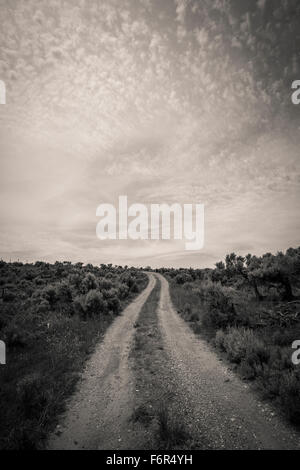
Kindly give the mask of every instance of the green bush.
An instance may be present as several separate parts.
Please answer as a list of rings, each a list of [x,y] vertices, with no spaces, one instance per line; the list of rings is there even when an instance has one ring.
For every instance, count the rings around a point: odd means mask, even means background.
[[[175,282],[180,285],[182,285],[189,282],[192,282],[193,280],[192,276],[189,274],[184,272],[175,276]]]
[[[103,296],[107,302],[107,306],[108,310],[112,311],[114,314],[118,314],[121,308],[121,304],[119,299],[118,298],[118,290],[114,288],[112,288],[108,291],[103,291],[105,292],[105,296],[103,292]]]
[[[90,273],[87,273],[83,279],[81,283],[81,285],[80,290],[82,294],[86,294],[91,290],[95,290],[98,286],[97,280],[94,274]]]
[[[261,364],[268,361],[269,357],[269,352],[262,341],[257,338],[252,330],[244,328],[236,328],[232,327],[224,332],[217,332],[216,339],[215,341],[217,346],[226,352],[230,360],[238,364],[244,361],[250,366],[254,368],[257,364]]]
[[[45,406],[48,400],[47,393],[47,388],[44,386],[42,378],[39,373],[33,373],[24,377],[18,382],[17,387],[17,397],[21,407],[22,411],[27,418],[39,415],[41,411]]]
[[[17,296],[16,297],[16,293],[11,290],[3,289],[2,296],[3,301],[7,302],[11,302],[15,300]]]
[[[80,318],[84,318],[86,317],[85,310],[85,296],[83,295],[78,295],[80,296],[76,296],[73,301],[73,307],[74,311]]]
[[[57,301],[65,303],[71,303],[72,301],[72,292],[70,287],[67,281],[61,281],[63,282],[59,283],[56,289],[56,291]]]
[[[279,393],[282,406],[287,410],[288,416],[291,422],[296,424],[300,424],[300,375],[297,371],[293,370],[285,373],[282,378],[279,388]]]
[[[91,289],[87,294],[85,298],[84,305],[84,310],[89,317],[94,316],[102,314],[100,313],[105,313],[107,309],[107,303],[104,301],[103,296],[100,292],[95,289]]]
[[[127,285],[123,283],[121,283],[118,288],[119,292],[119,296],[122,300],[127,298],[129,293],[129,289]]]
[[[112,288],[113,288],[114,284],[113,283],[110,279],[104,278],[99,281],[99,287],[101,291],[104,290],[108,290]]]
[[[138,293],[139,291],[138,286],[136,282],[132,282],[134,283],[131,285],[130,291],[133,293]]]
[[[208,282],[209,283],[204,283],[197,289],[197,293],[202,300],[206,304],[206,308],[203,314],[202,321],[204,326],[215,329],[226,328],[226,327],[235,325],[237,320],[237,314],[231,297],[231,293],[230,289],[224,287],[220,284]]]
[[[3,333],[3,339],[5,342],[7,347],[10,348],[22,348],[29,344],[29,343],[31,339],[32,335],[28,330],[24,330],[17,322],[11,322],[4,328]]]
[[[42,298],[49,302],[50,306],[53,307],[54,307],[54,305],[57,300],[57,294],[55,286],[51,285],[47,285],[49,286],[44,287],[41,292],[40,295]]]
[[[38,307],[38,313],[42,313],[49,312],[50,310],[50,303],[45,299],[41,299],[41,301]]]
[[[188,316],[189,315],[192,313],[192,308],[190,303],[186,303],[184,306],[183,311],[184,315]],[[192,322],[192,319],[191,320]]]
[[[225,351],[224,343],[225,339],[225,332],[222,330],[218,330],[214,339],[214,344],[219,350],[224,351]]]

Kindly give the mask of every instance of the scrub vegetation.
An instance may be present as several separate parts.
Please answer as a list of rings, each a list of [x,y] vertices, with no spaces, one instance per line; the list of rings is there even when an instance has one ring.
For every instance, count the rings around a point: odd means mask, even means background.
[[[0,365],[0,449],[31,449],[42,448],[47,434],[56,427],[58,414],[63,411],[66,399],[72,392],[86,361],[112,321],[133,298],[147,285],[148,279],[146,275],[133,268],[108,265],[103,264],[99,267],[80,263],[58,262],[53,264],[38,262],[34,264],[8,263],[0,261],[0,339],[6,342],[6,365]]]
[[[157,270],[167,277],[170,282],[171,298],[176,309],[189,324],[196,334],[200,334],[212,343],[221,354],[225,355],[245,380],[253,381],[265,397],[272,400],[292,423],[300,425],[300,366],[292,363],[292,342],[300,339],[300,248],[290,248],[284,253],[280,252],[275,255],[268,253],[259,257],[248,254],[245,258],[232,253],[226,256],[225,260],[217,263],[214,269],[164,269]]]

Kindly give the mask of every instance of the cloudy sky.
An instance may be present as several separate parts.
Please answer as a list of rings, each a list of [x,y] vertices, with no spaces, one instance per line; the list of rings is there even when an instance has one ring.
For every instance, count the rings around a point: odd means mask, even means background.
[[[161,266],[211,266],[229,252],[260,254],[299,245],[300,106],[291,103],[291,82],[300,78],[300,2],[294,0],[0,0],[0,79],[6,82],[8,104],[0,106],[1,221],[0,256],[7,260],[66,260],[87,262]],[[128,195],[129,203],[205,203],[205,247],[200,251],[185,252],[184,241],[101,241],[96,238],[96,208],[101,203],[117,203],[118,195]]]

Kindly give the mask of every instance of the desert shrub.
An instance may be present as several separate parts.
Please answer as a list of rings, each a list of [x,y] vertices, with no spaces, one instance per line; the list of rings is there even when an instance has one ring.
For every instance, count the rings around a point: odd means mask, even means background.
[[[237,317],[236,311],[233,304],[231,299],[227,293],[218,283],[209,287],[206,295],[207,297],[207,304],[208,308],[203,315],[203,325],[217,329],[225,327],[235,325]]]
[[[118,294],[118,290],[114,288],[111,288],[108,290],[105,289],[101,291],[101,293],[104,299],[106,300],[111,297],[116,296]]]
[[[56,290],[56,296],[58,301],[63,302],[72,302],[72,293],[71,289],[69,285],[66,281],[63,281],[57,285]]]
[[[27,281],[31,281],[36,277],[36,273],[32,272],[34,271],[28,270],[24,273],[24,279],[29,280]]]
[[[190,315],[192,312],[192,308],[190,303],[186,303],[183,308],[183,311],[184,315]]]
[[[4,328],[3,333],[3,338],[8,348],[17,348],[21,347],[22,348],[29,344],[32,337],[32,334],[27,330],[26,330],[19,324],[15,321],[10,323]]]
[[[194,323],[198,323],[200,319],[199,317],[199,313],[197,311],[193,311],[190,313],[189,320],[190,321]]]
[[[158,414],[158,429],[159,439],[160,445],[162,445],[164,449],[172,449],[177,447],[181,448],[190,438],[188,431],[181,419],[165,405],[163,404],[159,407]]]
[[[51,307],[49,302],[45,299],[41,299],[41,301],[39,305],[38,306],[38,310],[37,308],[38,313],[44,313],[49,311]]]
[[[272,361],[268,364],[263,364],[259,371],[258,369],[258,374],[259,380],[258,384],[265,397],[274,399],[279,397],[280,389],[283,373],[283,371],[272,366]]]
[[[274,332],[271,338],[273,343],[276,345],[281,346],[290,346],[296,337],[300,337],[299,334],[295,334],[295,330],[293,329],[288,330],[283,328],[280,330],[278,330]]]
[[[226,352],[231,361],[240,364],[243,360],[253,368],[256,364],[260,364],[268,361],[269,357],[269,352],[262,341],[256,337],[252,330],[244,328],[238,328],[230,327],[226,332],[218,331],[216,337],[215,342],[218,347]]]
[[[240,365],[239,369],[241,374],[243,377],[244,378],[248,380],[254,380],[257,374],[256,366],[254,366],[249,363],[248,363],[246,359],[243,359],[240,364]]]
[[[218,285],[209,280],[205,280],[205,281],[195,284],[194,289],[193,289],[196,294],[201,300],[201,301],[205,301],[209,299],[210,294],[210,290],[216,285]]]
[[[236,312],[235,325],[241,327],[252,328],[256,326],[258,319],[258,313],[259,315],[257,303],[251,301],[241,295],[239,299],[236,302],[234,306]]]
[[[135,279],[130,273],[126,272],[125,271],[122,275],[121,273],[120,280],[121,282],[126,284],[131,291],[131,289],[135,281]]]
[[[129,291],[129,289],[127,285],[123,283],[121,283],[118,288],[119,292],[118,297],[122,300],[128,297]]]
[[[26,294],[29,298],[31,296],[34,291],[34,289],[31,283],[23,279],[20,283],[19,286]]]
[[[53,307],[54,307],[54,305],[57,300],[57,294],[55,286],[51,285],[47,285],[49,286],[44,287],[41,292],[40,295],[42,298],[49,302],[50,306]]]
[[[184,273],[177,274],[175,277],[175,281],[178,285],[182,285],[188,282],[192,282],[193,280],[192,276],[190,274],[183,272]]]
[[[112,288],[113,287],[113,283],[110,279],[104,278],[102,278],[99,282],[99,287],[101,291],[104,290],[108,290]]]
[[[108,271],[105,275],[105,278],[108,279],[114,278],[112,277],[114,276],[112,272]]]
[[[114,288],[109,289],[111,290],[103,291],[103,297],[107,302],[107,308],[115,314],[118,314],[120,310],[121,306],[121,304],[118,298],[118,289]]]
[[[278,368],[270,360],[270,363],[262,367],[258,383],[266,398],[270,398],[276,401],[285,412],[289,420],[294,423],[300,425],[300,377],[299,370],[289,367],[288,369]]]
[[[83,295],[79,295],[75,297],[73,301],[73,309],[74,311],[79,317],[84,318],[85,318],[86,314],[85,313],[85,296]]]
[[[82,294],[86,294],[91,290],[95,290],[98,286],[97,280],[94,274],[90,273],[87,273],[83,279],[81,283],[80,290]]]
[[[16,292],[12,289],[13,288],[9,289],[6,288],[2,290],[2,298],[4,302],[10,302],[14,301],[17,297],[17,296]]]
[[[47,403],[47,389],[44,385],[41,375],[37,373],[34,373],[27,375],[20,380],[17,385],[17,397],[19,402],[21,406],[22,411],[26,417],[32,417],[40,414],[41,410],[44,408]]]
[[[92,316],[99,315],[106,312],[107,308],[107,303],[104,301],[103,296],[100,292],[95,289],[91,289],[87,294],[85,298],[84,305],[84,310],[88,316]]]
[[[139,291],[138,286],[136,282],[133,282],[133,283],[130,288],[130,291],[133,293],[138,293]]]
[[[119,299],[115,296],[110,298],[107,300],[108,309],[114,313],[114,314],[118,314],[120,312],[121,308],[121,304]]]
[[[291,369],[294,367],[291,360],[291,351],[290,347],[284,347],[286,348],[280,347],[272,346],[269,348],[270,352],[270,363],[272,364],[272,368],[274,369],[281,370],[286,370]]]
[[[73,273],[75,274],[70,274],[67,279],[69,285],[74,287],[75,289],[79,290],[79,289],[81,285],[82,280],[82,276],[78,273]]]
[[[219,350],[224,351],[225,351],[224,343],[225,339],[225,332],[222,330],[218,330],[214,339],[214,344]]]
[[[280,400],[282,405],[287,412],[290,421],[296,424],[300,424],[300,373],[294,370],[293,371],[289,371],[283,374],[281,382],[280,381],[279,392]]]
[[[191,290],[198,296],[200,300],[206,307],[204,310],[202,321],[204,326],[211,328],[217,329],[235,325],[237,320],[237,315],[235,307],[233,303],[233,290],[229,288],[225,287],[218,283],[214,283],[210,281],[206,281],[199,283],[201,284]]]

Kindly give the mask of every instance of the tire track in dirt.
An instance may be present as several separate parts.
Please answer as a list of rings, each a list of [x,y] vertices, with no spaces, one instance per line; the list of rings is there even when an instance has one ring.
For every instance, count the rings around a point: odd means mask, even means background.
[[[135,333],[130,356],[130,364],[134,373],[136,388],[138,392],[136,396],[135,408],[131,420],[135,428],[139,427],[139,432],[143,439],[143,449],[162,449],[166,450],[178,448],[184,443],[186,444],[187,437],[182,426],[182,420],[179,415],[172,412],[172,407],[176,398],[176,378],[169,370],[169,359],[163,346],[163,342],[157,315],[161,284],[158,278],[156,285],[142,309],[135,325]]]
[[[141,309],[151,292],[155,284],[155,279],[152,274],[148,274],[149,282],[146,288],[122,313],[107,330],[103,340],[97,347],[85,368],[75,393],[70,399],[60,424],[55,433],[50,436],[48,443],[48,449],[133,449],[138,447],[139,438],[138,431],[130,428],[130,419],[133,413],[135,397],[134,378],[128,363],[128,357],[131,347],[134,330],[134,325]]]

